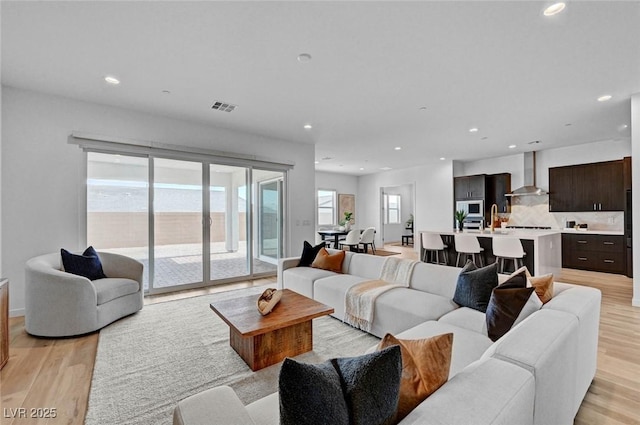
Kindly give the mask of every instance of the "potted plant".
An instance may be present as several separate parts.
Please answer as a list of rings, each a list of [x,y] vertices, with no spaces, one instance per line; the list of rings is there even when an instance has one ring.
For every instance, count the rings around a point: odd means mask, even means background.
[[[406,221],[405,228],[408,229],[413,229],[413,226],[414,218],[413,214],[410,214],[410,216],[408,220]]]
[[[454,213],[454,216],[457,222],[458,230],[461,231],[463,230],[463,224],[464,220],[467,216],[466,212],[462,210],[459,210]]]
[[[345,211],[344,214],[344,221],[339,224],[344,225],[345,231],[349,231],[352,223],[351,222],[353,215],[353,213],[349,211]]]

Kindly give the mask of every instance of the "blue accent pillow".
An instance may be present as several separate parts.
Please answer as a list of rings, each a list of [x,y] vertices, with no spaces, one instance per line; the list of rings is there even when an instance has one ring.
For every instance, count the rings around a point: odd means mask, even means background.
[[[66,272],[82,276],[92,280],[106,278],[102,266],[99,256],[93,247],[89,246],[81,255],[74,254],[64,249],[61,249],[61,254],[63,266]]]
[[[318,365],[304,364],[288,358],[283,362],[279,377],[280,425],[314,425],[321,424],[344,425],[378,425],[389,424],[395,418],[399,397],[399,392],[402,369],[401,351],[398,344],[384,349],[358,357],[333,359]]]
[[[473,262],[468,261],[459,274],[453,299],[454,302],[463,307],[468,307],[485,313],[490,299],[493,288],[498,287],[497,262],[482,268],[478,268]]]
[[[325,247],[325,242],[321,242],[321,243],[313,247],[308,241],[304,241],[303,247],[303,251],[301,255],[299,263],[297,267],[311,267],[312,264],[320,250]]]

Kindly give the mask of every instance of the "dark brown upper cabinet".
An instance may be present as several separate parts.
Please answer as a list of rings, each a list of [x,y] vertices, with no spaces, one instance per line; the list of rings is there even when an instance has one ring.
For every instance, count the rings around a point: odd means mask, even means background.
[[[456,200],[484,199],[487,191],[486,184],[486,175],[482,175],[466,176],[454,178],[454,195]]]
[[[510,212],[510,205],[509,198],[504,195],[511,192],[511,173],[499,173],[501,174],[487,175],[487,192],[485,208],[489,210],[492,204],[497,204],[499,213],[505,213]]]
[[[625,195],[624,190],[623,160],[611,161],[562,167],[549,168],[549,211],[554,212],[616,211],[624,210]]]

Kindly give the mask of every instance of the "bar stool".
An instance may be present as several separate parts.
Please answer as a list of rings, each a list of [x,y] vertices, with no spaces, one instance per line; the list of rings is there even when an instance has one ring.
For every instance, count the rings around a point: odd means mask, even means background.
[[[499,236],[493,238],[492,249],[495,257],[499,264],[499,272],[504,272],[504,259],[513,260],[514,264],[514,271],[523,266],[523,258],[526,254],[523,249],[521,241],[517,238],[513,237],[497,237]]]
[[[447,256],[445,251],[444,251],[447,247],[447,245],[443,243],[442,239],[440,235],[435,233],[425,233],[427,232],[421,234],[421,239],[423,252],[422,259],[423,262],[427,262],[428,257],[429,255],[432,259],[435,254],[435,260],[436,264],[440,264],[440,252],[442,252],[443,260],[444,258],[443,264],[448,265]]]
[[[455,248],[458,254],[456,261],[456,267],[458,267],[461,253],[466,257],[470,256],[473,262],[483,267],[482,253],[484,250],[480,245],[478,240],[476,236],[464,234],[456,234],[454,239],[455,243]],[[478,262],[476,262],[476,254],[478,257]]]

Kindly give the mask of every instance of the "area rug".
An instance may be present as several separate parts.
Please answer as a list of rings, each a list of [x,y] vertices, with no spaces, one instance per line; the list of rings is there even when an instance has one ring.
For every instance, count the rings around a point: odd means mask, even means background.
[[[251,288],[145,306],[142,310],[103,329],[100,334],[85,424],[90,425],[131,424],[172,424],[172,411],[178,401],[204,390],[221,385],[231,385],[245,405],[276,391],[280,363],[253,373],[229,345],[229,328],[209,307],[211,300],[228,298],[261,293],[266,287]],[[308,363],[318,363],[333,357],[359,355],[378,342],[378,338],[362,332],[330,317],[323,317],[313,320],[314,351],[295,357]]]

